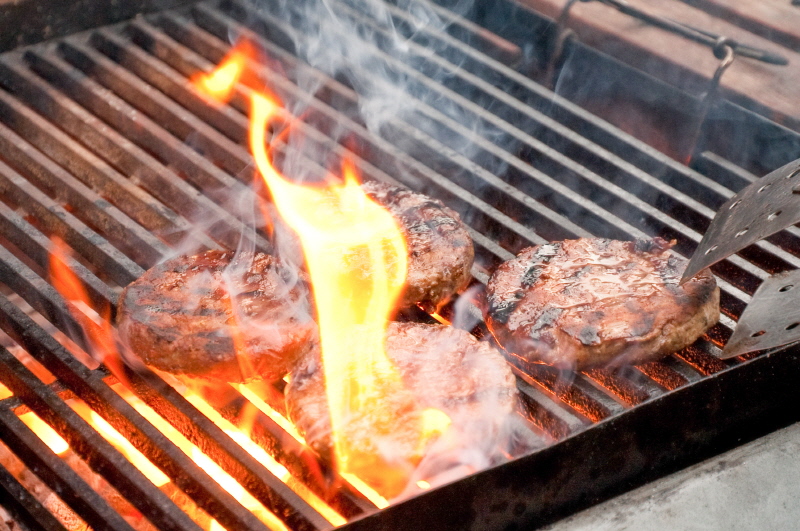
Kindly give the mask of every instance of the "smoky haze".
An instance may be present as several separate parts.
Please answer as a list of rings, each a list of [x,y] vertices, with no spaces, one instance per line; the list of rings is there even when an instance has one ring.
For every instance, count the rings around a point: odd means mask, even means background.
[[[476,172],[503,173],[506,163],[486,153],[487,142],[513,154],[515,147],[508,134],[486,120],[482,112],[491,102],[459,79],[464,56],[453,51],[455,39],[446,34],[454,15],[467,12],[472,0],[457,0],[445,10],[434,4],[419,0],[401,0],[393,4],[369,0],[313,0],[300,2],[285,0],[253,0],[259,8],[259,21],[266,38],[301,59],[303,64],[290,67],[286,74],[304,95],[313,95],[346,117],[325,120],[317,111],[309,111],[308,99],[287,93],[286,107],[332,139],[360,151],[359,143],[375,142],[379,149],[399,154],[381,165],[386,172],[419,190],[424,183],[414,174],[434,171],[449,179],[459,178],[468,179],[477,187]],[[314,161],[330,161],[330,151],[295,135],[290,143],[291,149]],[[282,160],[281,169],[295,178],[314,177],[301,173],[293,156]],[[369,140],[360,139],[359,127],[369,131]],[[427,167],[417,170],[408,160],[420,161]]]
[[[474,187],[480,186],[476,173],[502,174],[506,166],[501,158],[487,156],[485,145],[490,144],[514,155],[517,146],[508,134],[485,119],[482,111],[491,105],[480,101],[482,96],[458,85],[462,56],[452,52],[453,44],[444,37],[453,19],[432,3],[418,0],[401,0],[391,4],[373,0],[252,0],[260,9],[256,26],[263,24],[263,36],[306,64],[283,63],[280,67],[301,95],[270,85],[270,79],[263,80],[279,95],[288,111],[311,127],[290,127],[281,132],[280,148],[275,152],[275,166],[291,179],[316,181],[327,172],[338,172],[341,145],[352,149],[357,157],[376,147],[392,155],[379,163],[356,161],[366,177],[388,177],[419,191],[431,193],[417,174],[436,172],[448,180],[469,179]],[[505,460],[513,448],[530,448],[539,445],[517,426],[507,398],[499,398],[489,393],[474,401],[465,413],[454,415],[452,428],[432,447],[414,475],[406,495],[415,494],[415,480],[437,478],[433,483],[443,483]],[[457,303],[455,323],[466,329],[475,324],[475,315]],[[472,0],[459,0],[447,9],[457,14],[467,12]],[[335,108],[336,118],[329,118],[321,105]],[[270,50],[265,50],[268,62],[279,58],[270,58]],[[507,370],[502,360],[496,370]],[[328,138],[318,138],[314,132],[323,133]],[[432,350],[448,350],[440,345]]]

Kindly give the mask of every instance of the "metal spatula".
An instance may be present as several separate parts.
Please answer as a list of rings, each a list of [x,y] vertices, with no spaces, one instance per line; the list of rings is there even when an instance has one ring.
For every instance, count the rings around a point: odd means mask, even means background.
[[[800,158],[770,173],[741,191],[728,201],[720,208],[687,266],[681,282],[688,280],[702,270],[758,241],[800,221]],[[722,358],[728,358],[752,351],[776,347],[800,340],[800,271],[794,271],[772,277],[765,281],[755,294],[740,318],[736,330],[724,349]]]
[[[720,208],[691,259],[683,276],[681,283],[696,275],[700,271],[760,240],[800,221],[800,158],[770,173],[744,189],[728,201]]]
[[[725,346],[722,358],[725,359],[753,351],[783,346],[800,340],[800,269],[773,276],[763,282],[742,314],[734,333]]]

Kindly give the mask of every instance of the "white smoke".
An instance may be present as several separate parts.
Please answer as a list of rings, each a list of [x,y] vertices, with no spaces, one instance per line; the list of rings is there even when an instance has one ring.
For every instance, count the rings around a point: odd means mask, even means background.
[[[324,102],[326,85],[342,83],[357,94],[357,104],[348,117],[365,125],[371,134],[416,159],[430,158],[431,149],[444,159],[460,161],[458,165],[449,164],[453,172],[473,172],[477,167],[473,160],[482,152],[474,141],[478,136],[500,146],[505,133],[485,123],[478,112],[454,98],[444,82],[457,74],[460,65],[445,62],[447,44],[432,38],[431,34],[444,33],[450,21],[432,4],[423,0],[399,0],[392,4],[377,0],[251,0],[260,6],[264,15],[282,21],[280,32],[291,41],[294,54],[328,79],[299,68],[292,72],[292,80],[302,92],[319,95]],[[540,444],[512,413],[507,396],[490,394],[469,408],[455,409],[452,427],[431,446],[423,461],[414,473],[404,496],[417,493],[416,480],[434,478],[439,482],[446,482],[506,460],[512,446],[530,448]],[[276,165],[293,178],[305,176],[308,163],[298,160],[327,161],[329,154],[300,134],[287,136],[288,150]],[[471,293],[456,304],[457,327],[469,330],[479,319],[470,303]],[[325,134],[338,143],[349,137],[350,124],[326,125]],[[508,371],[498,354],[499,366],[472,360],[483,372]],[[296,105],[287,102],[288,109],[296,116],[303,116],[308,109],[295,97]],[[472,2],[460,0],[450,7],[454,13],[465,13]],[[450,376],[438,375],[431,379],[432,386],[463,371],[472,370],[461,367]],[[426,356],[453,349],[445,345],[432,345]],[[400,165],[396,178],[407,183],[411,180]],[[391,447],[386,453],[389,461],[393,454]],[[502,168],[495,166],[490,171],[501,172]],[[431,358],[431,366],[439,365]],[[416,389],[424,397],[425,390]]]

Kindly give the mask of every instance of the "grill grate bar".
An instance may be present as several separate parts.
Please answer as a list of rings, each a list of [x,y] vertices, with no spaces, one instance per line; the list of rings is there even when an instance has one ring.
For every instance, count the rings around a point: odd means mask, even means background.
[[[142,369],[138,371],[126,371],[126,376],[134,386],[134,391],[144,402],[157,411],[203,452],[213,457],[224,470],[236,479],[257,499],[294,528],[302,530],[323,529],[331,526],[316,511],[234,442],[221,430],[198,411],[175,390],[152,373]],[[0,248],[0,271],[12,287],[26,299],[33,307],[66,333],[80,327],[63,313],[64,301],[51,287],[4,249]],[[167,461],[169,467],[165,472],[181,484],[189,478],[180,478],[180,468]],[[229,496],[220,490],[217,496],[198,502],[213,505]],[[66,384],[83,385],[80,378],[65,371]],[[120,424],[120,431],[137,433],[135,423]],[[158,464],[160,456],[155,448],[143,446],[143,453],[154,455]],[[25,326],[8,331],[25,341]],[[48,361],[64,371],[63,360],[51,357]],[[155,431],[147,433],[151,440],[162,441],[162,436]],[[85,340],[74,338],[85,351],[90,352]],[[213,488],[201,482],[195,482],[193,488]],[[50,355],[50,350],[32,349],[37,354]],[[97,403],[101,413],[105,406],[101,401],[91,400],[91,404]],[[220,521],[230,520],[230,514],[220,513]],[[108,421],[113,424],[121,419],[112,416]],[[185,460],[176,454],[170,457],[181,462]],[[255,517],[248,512],[245,516],[243,522]],[[29,407],[39,413],[27,400]],[[114,395],[107,395],[106,399],[112,399]]]
[[[290,84],[274,71],[264,68],[258,71],[267,75],[278,91],[290,101],[300,101],[321,114],[328,113],[332,123],[344,122],[360,142],[364,142],[369,149],[360,155],[372,165],[365,174],[379,179],[393,181],[386,173],[398,174],[396,164],[400,164],[403,172],[410,172],[412,183],[429,183],[438,188],[436,196],[454,199],[448,202],[457,210],[465,214],[465,205],[470,215],[475,234],[485,233],[479,242],[487,239],[486,234],[492,235],[493,227],[502,226],[527,241],[533,243],[545,243],[544,239],[535,233],[440,174],[432,173],[419,162],[398,151],[391,145],[378,139],[374,140],[375,146],[368,145],[373,141],[363,127],[351,121],[340,113],[322,105],[299,92],[298,88]],[[187,47],[170,42],[161,34],[156,33],[141,20],[130,26],[137,44],[150,48],[163,59],[176,58],[177,62],[169,64],[186,75],[199,70],[206,70],[213,64],[207,59],[202,59]],[[211,61],[221,59],[229,46],[196,28],[189,28],[187,22],[179,18],[165,16],[159,21],[167,32],[193,48],[214,56]],[[319,140],[320,133],[298,121],[297,126],[308,139],[323,144],[324,140]],[[497,243],[486,248],[498,254]],[[339,147],[331,150],[336,154],[344,153],[343,148]],[[502,258],[508,255],[508,250],[498,255]],[[358,161],[359,156],[352,155]],[[361,167],[366,168],[363,161]]]
[[[116,208],[89,189],[4,125],[0,124],[0,148],[6,161],[19,168],[38,186],[44,189],[49,195],[64,198],[74,210],[84,215],[87,221],[100,228],[102,232],[126,253],[137,261],[147,263],[155,260],[167,250],[164,244],[136,224]]]
[[[563,420],[544,407],[541,403],[530,396],[529,393],[521,389],[520,399],[523,403],[522,411],[525,418],[547,435],[552,443],[565,438],[570,434],[570,426]]]
[[[245,147],[235,143],[177,104],[149,85],[144,84],[128,71],[120,68],[113,62],[85,44],[81,38],[76,37],[63,40],[58,48],[64,59],[74,67],[79,69],[142,113],[146,114],[182,142],[188,142],[231,175],[238,175],[246,170],[250,164],[250,157]]]
[[[675,354],[679,358],[684,361],[704,376],[710,375],[723,370],[728,367],[722,360],[703,351],[695,346],[690,346]]]
[[[236,526],[260,526],[258,520],[229,494],[220,487],[183,452],[139,414],[101,379],[95,376],[50,336],[7,300],[0,296],[0,327],[50,370],[64,384],[129,440],[152,462],[168,475],[175,485],[191,496],[194,501],[222,524]]]
[[[95,529],[134,531],[132,527],[98,494],[58,456],[51,451],[14,413],[5,408],[0,408],[0,423],[3,441],[31,470],[35,470],[38,477],[44,481],[85,521]],[[49,528],[63,530],[61,524],[45,518],[43,523]],[[0,347],[0,357],[12,356],[4,348]]]
[[[331,526],[326,520],[285,484],[276,478],[254,458],[235,443],[229,436],[195,408],[172,387],[149,372],[142,372],[133,378],[137,395],[155,410],[159,412],[178,430],[205,453],[211,457],[257,499],[291,527],[299,530],[326,529]]]
[[[535,388],[544,391],[546,395],[558,400],[562,404],[566,406],[574,413],[592,422],[598,422],[612,415],[612,411],[604,404],[597,401],[583,390],[575,386],[567,379],[560,379],[556,372],[548,368],[530,367],[522,370],[512,366],[517,377]]]
[[[15,520],[22,523],[24,528],[37,529],[43,531],[67,531],[61,523],[3,467],[0,467],[0,496],[3,500],[3,506]],[[0,412],[0,423],[4,415]]]
[[[637,365],[635,368],[655,382],[659,386],[668,391],[674,390],[688,383],[688,379],[684,376],[661,362],[655,361]]]
[[[130,218],[150,232],[168,235],[175,244],[188,236],[189,223],[155,200],[141,188],[135,185],[59,130],[52,127],[51,123],[21,104],[19,100],[0,92],[0,118],[18,134],[63,168],[80,179],[83,183],[105,199],[111,202]]]
[[[27,254],[38,264],[47,264],[53,248],[51,240],[47,238],[20,215],[9,208],[4,203],[0,203],[0,230],[4,237],[20,249],[24,249]],[[114,300],[115,296],[107,285],[89,272],[85,266],[73,259],[68,257],[65,262],[81,281],[86,288],[91,301],[99,307],[104,301]],[[0,165],[0,174],[3,170],[2,165]]]
[[[348,519],[353,518],[367,512],[375,511],[376,507],[335,471],[330,464],[317,459],[310,450],[289,434],[272,419],[259,411],[250,418],[252,425],[246,426],[250,429],[249,438],[267,450],[270,455],[306,486],[334,509]],[[232,392],[235,398],[226,397],[226,403],[219,405],[218,410],[226,419],[235,425],[242,427],[241,417],[242,407],[251,404],[239,392]],[[286,417],[283,394],[273,387],[272,391],[275,395],[275,402],[268,404],[277,412]],[[264,395],[271,390],[263,390]]]
[[[20,61],[7,60],[0,62],[0,73],[4,82],[19,94],[24,94],[24,101],[41,113],[46,113],[72,136],[78,138],[97,155],[102,157],[124,174],[131,176],[163,204],[170,205],[192,223],[197,224],[211,216],[220,221],[208,227],[207,232],[218,243],[228,248],[235,248],[246,229],[244,225],[226,210],[176,175],[159,161],[115,131],[107,127],[97,118],[71,100],[49,88],[45,82],[28,71]],[[260,237],[256,237],[255,245],[260,249],[268,249],[270,244]],[[207,248],[216,247],[213,243],[205,242]]]
[[[649,398],[649,394],[644,390],[638,387],[628,380],[617,375],[612,371],[604,369],[591,369],[582,372],[590,381],[602,387],[609,392],[621,403],[626,406],[631,407],[639,404],[645,401]]]
[[[59,433],[76,453],[88,463],[92,469],[106,479],[155,525],[165,529],[200,529],[138,470],[99,435],[9,352],[0,346],[0,379],[38,415]],[[132,529],[116,514],[117,522],[112,518],[112,524],[100,524],[108,529]],[[111,518],[113,512],[105,511],[98,522]]]
[[[250,157],[248,152],[242,152],[241,146],[247,143],[248,118],[231,106],[217,106],[210,113],[208,102],[196,94],[186,89],[187,78],[193,75],[182,76],[165,63],[156,60],[142,50],[124,39],[122,35],[109,29],[101,28],[91,34],[89,42],[93,47],[124,68],[158,89],[173,100],[180,103],[195,115],[202,116],[205,123],[211,125],[226,136],[235,146],[236,155],[249,163]],[[129,33],[136,27],[151,27],[145,21],[134,21],[126,28]],[[137,34],[143,36],[144,31]],[[180,60],[175,55],[174,60]]]
[[[231,193],[244,194],[249,190],[242,182],[232,177],[200,154],[186,146],[183,141],[179,140],[115,95],[78,71],[73,67],[55,55],[50,55],[45,57],[32,53],[26,53],[25,59],[31,69],[64,93],[136,144],[142,149],[154,156],[162,163],[173,169],[189,182],[209,195],[212,200],[224,205],[226,199]]]

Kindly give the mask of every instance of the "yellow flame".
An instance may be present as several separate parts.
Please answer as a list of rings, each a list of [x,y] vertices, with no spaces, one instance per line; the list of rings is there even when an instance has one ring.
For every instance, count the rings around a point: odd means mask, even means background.
[[[444,325],[449,326],[451,325],[451,322],[447,319],[436,312],[429,313],[435,320]]]
[[[407,252],[402,232],[389,212],[365,195],[351,164],[345,163],[343,182],[323,185],[300,185],[286,180],[272,165],[268,154],[266,134],[269,121],[281,112],[277,101],[255,91],[248,91],[250,98],[250,148],[258,169],[270,191],[279,214],[299,236],[311,279],[318,318],[326,393],[331,417],[334,451],[340,473],[356,475],[383,494],[390,496],[399,494],[407,482],[410,468],[420,459],[428,438],[446,429],[449,421],[443,413],[433,415],[419,411],[415,401],[405,390],[399,374],[384,351],[385,327],[403,287],[407,266]],[[416,454],[404,456],[409,462],[399,462],[394,455],[391,463],[379,453],[373,441],[389,438],[400,425],[413,432],[415,424],[418,441]],[[209,78],[224,77],[233,86],[241,76],[244,63],[234,68],[226,62]],[[358,429],[352,427],[354,419],[358,420]]]
[[[227,491],[240,503],[254,514],[273,531],[289,531],[288,527],[269,511],[257,500],[250,494],[233,478],[224,471],[212,460],[195,447],[193,447],[190,456],[197,464],[201,468],[218,483],[221,487]],[[217,529],[222,528],[215,520],[210,524],[210,529]]]
[[[299,442],[305,444],[306,442],[302,436],[291,422],[274,409],[257,395],[245,384],[237,384],[237,387],[243,396],[255,407],[274,421],[283,429],[295,439]]]
[[[223,417],[209,404],[198,395],[186,395],[187,400],[223,430],[246,451],[250,454],[282,481],[288,485],[330,522],[335,525],[343,525],[347,521],[304,485],[295,479],[285,467],[279,463],[245,434],[240,431],[229,421]]]
[[[212,72],[207,74],[203,73],[195,75],[190,80],[198,91],[212,101],[220,101],[229,99],[231,92],[241,76],[248,58],[252,56],[254,51],[246,41],[242,41],[228,53]]]
[[[389,506],[388,500],[354,474],[345,472],[341,472],[342,477],[379,509],[385,508]]]
[[[30,412],[19,415],[20,420],[28,426],[54,453],[60,455],[66,452],[69,448],[68,443],[44,421],[33,412]]]
[[[441,434],[448,428],[451,423],[451,419],[443,411],[433,408],[427,408],[421,412],[421,424],[422,440],[425,441]]]
[[[368,198],[362,191],[354,174],[346,170],[344,183],[325,186],[302,186],[287,181],[275,171],[268,158],[265,147],[267,122],[274,112],[275,103],[255,93],[252,98],[252,122],[250,140],[256,164],[269,187],[281,216],[297,233],[300,238],[312,283],[318,318],[327,399],[331,417],[334,451],[342,475],[351,473],[364,479],[379,491],[394,495],[402,491],[406,478],[402,470],[381,461],[373,446],[367,445],[366,453],[363,438],[378,438],[390,435],[399,422],[405,422],[394,408],[381,407],[380,401],[403,391],[401,377],[384,353],[385,326],[405,281],[406,251],[402,234],[391,214]],[[347,426],[355,417],[368,418],[368,427],[356,435]]]
[[[263,413],[269,417],[294,438],[299,442],[305,445],[306,441],[291,422],[265,402],[244,384],[238,384],[238,388],[244,397]],[[366,499],[370,501],[378,508],[384,508],[389,505],[388,501],[382,496],[356,476],[352,474],[343,473],[342,476],[349,484],[363,495]]]
[[[212,479],[225,489],[232,493],[240,503],[247,506],[267,527],[275,531],[283,531],[288,528],[270,511],[254,498],[245,492],[246,496],[240,497],[239,494],[243,489],[236,481],[217,465],[203,454],[196,446],[155,411],[137,397],[125,389],[115,386],[115,390],[149,422],[160,431],[172,442],[209,474]]]

